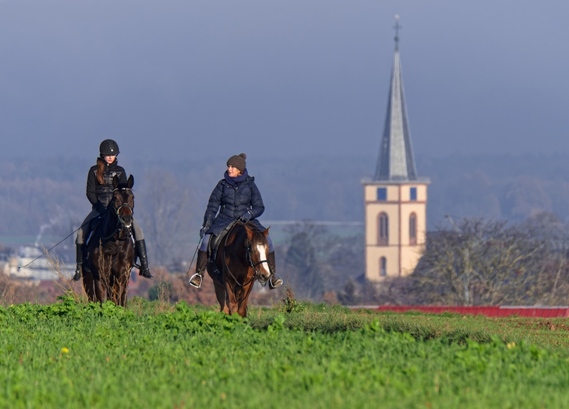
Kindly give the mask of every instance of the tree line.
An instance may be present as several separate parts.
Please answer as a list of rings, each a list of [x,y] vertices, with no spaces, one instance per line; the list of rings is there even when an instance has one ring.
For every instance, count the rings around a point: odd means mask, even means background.
[[[348,158],[291,158],[285,161],[263,158],[247,161],[265,199],[266,211],[260,221],[295,220],[299,222],[275,233],[278,269],[286,274],[298,297],[316,300],[332,298],[344,303],[357,303],[372,300],[383,303],[427,303],[444,302],[464,304],[497,303],[515,303],[524,298],[528,303],[550,305],[562,301],[566,286],[564,260],[560,250],[564,245],[565,220],[554,215],[565,215],[569,204],[569,184],[564,178],[569,172],[569,164],[562,155],[543,157],[498,157],[489,155],[481,157],[431,159],[418,157],[419,174],[431,177],[428,210],[429,229],[427,250],[418,270],[410,277],[385,284],[381,290],[362,284],[364,251],[363,230],[343,236],[317,222],[323,220],[346,221],[363,220],[363,197],[361,180],[374,169],[374,158]],[[226,157],[199,159],[184,163],[122,162],[129,173],[135,174],[135,213],[147,236],[151,263],[177,273],[185,272],[199,238],[198,233],[207,199],[216,182],[222,177]],[[53,241],[42,243],[48,246],[73,232],[90,209],[84,193],[88,162],[64,158],[60,160],[3,160],[0,165],[0,236],[7,238],[26,235],[34,239],[40,231]],[[504,284],[497,284],[514,266],[518,274],[505,280],[511,290],[516,283],[516,291],[503,295]],[[502,259],[496,248],[510,248],[510,259]],[[445,271],[447,284],[443,285],[432,277]],[[427,298],[424,292],[412,288],[432,288],[433,298]],[[437,259],[454,260],[447,266],[432,264]],[[451,210],[457,226],[450,224],[444,217]],[[486,265],[472,263],[476,258],[486,260]],[[524,254],[524,258],[512,258],[516,251]],[[456,250],[457,243],[464,243],[465,249]],[[460,273],[460,259],[467,265]],[[70,246],[69,259],[74,258]],[[548,227],[539,229],[544,222]]]
[[[465,306],[506,305],[556,306],[569,304],[569,225],[551,213],[540,213],[519,223],[478,218],[467,218],[439,225],[437,229],[428,233],[427,244],[419,264],[410,276],[389,278],[379,285],[368,283],[358,285],[351,280],[339,294],[339,299],[346,304],[370,303],[402,305],[460,305]]]

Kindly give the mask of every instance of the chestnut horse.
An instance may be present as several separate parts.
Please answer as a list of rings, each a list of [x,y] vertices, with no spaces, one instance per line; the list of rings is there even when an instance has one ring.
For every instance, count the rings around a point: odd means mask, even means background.
[[[220,311],[230,314],[238,313],[242,317],[247,316],[247,305],[249,296],[256,280],[266,282],[270,274],[267,258],[269,246],[266,238],[269,228],[262,232],[258,231],[254,225],[237,221],[231,225],[227,234],[221,238],[221,242],[217,248],[213,262],[209,261],[207,270],[214,283],[216,296],[220,306]]]
[[[87,245],[87,253],[86,268],[83,275],[83,285],[90,301],[103,302],[107,299],[122,307],[126,306],[127,294],[127,289],[130,277],[130,273],[134,263],[134,251],[132,235],[130,230],[133,218],[134,196],[132,189],[134,182],[132,174],[126,184],[119,185],[117,176],[113,178],[114,189],[112,198],[93,233]]]

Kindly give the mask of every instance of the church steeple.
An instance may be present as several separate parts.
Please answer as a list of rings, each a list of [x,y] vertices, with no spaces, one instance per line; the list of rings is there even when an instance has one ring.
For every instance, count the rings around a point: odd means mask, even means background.
[[[412,181],[417,180],[417,176],[406,109],[399,51],[399,16],[396,16],[396,23],[394,27],[396,32],[395,38],[395,48],[391,79],[384,130],[380,148],[379,156],[374,177],[374,181]]]
[[[413,273],[420,259],[426,243],[428,185],[430,181],[426,178],[419,178],[416,172],[407,117],[403,87],[399,54],[399,20],[396,16],[395,35],[395,50],[385,125],[374,179],[361,181],[364,187],[366,279],[372,282],[380,283],[389,277],[405,276]]]

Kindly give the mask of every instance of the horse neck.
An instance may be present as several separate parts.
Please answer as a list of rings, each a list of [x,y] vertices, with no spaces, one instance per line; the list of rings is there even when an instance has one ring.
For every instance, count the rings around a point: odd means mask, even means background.
[[[245,226],[241,224],[236,224],[228,233],[225,240],[229,239],[232,234],[236,235],[235,236],[231,243],[225,247],[225,252],[231,254],[232,258],[236,258],[240,260],[245,262],[247,259],[247,252],[249,251],[250,243],[247,242],[247,234]]]
[[[101,234],[103,238],[109,239],[119,228],[119,221],[112,200],[107,207],[107,209],[103,216],[103,219],[101,225]]]

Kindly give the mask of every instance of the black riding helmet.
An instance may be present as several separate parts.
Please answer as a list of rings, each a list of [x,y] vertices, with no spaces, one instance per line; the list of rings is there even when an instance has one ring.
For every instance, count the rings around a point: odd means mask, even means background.
[[[107,140],[102,141],[100,145],[100,156],[102,157],[107,156],[118,155],[120,152],[118,145],[114,140],[110,139],[105,139]]]

